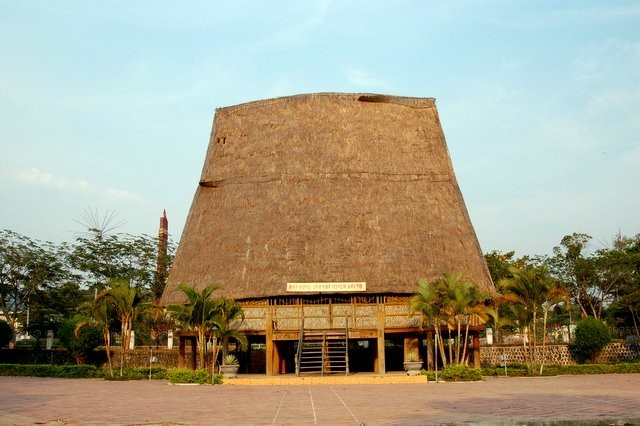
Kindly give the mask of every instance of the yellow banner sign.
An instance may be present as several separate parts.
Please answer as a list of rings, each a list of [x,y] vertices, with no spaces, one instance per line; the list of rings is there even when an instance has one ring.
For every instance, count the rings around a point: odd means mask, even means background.
[[[366,282],[321,282],[317,283],[287,283],[287,292],[362,292],[366,291]]]

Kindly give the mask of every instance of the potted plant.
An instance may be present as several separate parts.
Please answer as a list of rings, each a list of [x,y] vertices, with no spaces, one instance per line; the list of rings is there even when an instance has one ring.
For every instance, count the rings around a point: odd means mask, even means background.
[[[412,352],[407,355],[403,364],[405,370],[409,376],[416,376],[421,374],[422,362],[419,357],[417,353]]]
[[[239,367],[239,363],[236,356],[232,354],[229,354],[223,358],[223,363],[220,367],[220,371],[224,376],[226,378],[236,378],[238,371]]]

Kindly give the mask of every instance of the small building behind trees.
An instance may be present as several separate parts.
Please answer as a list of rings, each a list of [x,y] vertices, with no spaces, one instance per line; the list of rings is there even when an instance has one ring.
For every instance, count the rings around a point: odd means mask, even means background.
[[[201,177],[161,301],[165,305],[185,302],[177,286],[183,282],[200,289],[214,283],[221,287],[220,294],[240,301],[246,314],[242,329],[249,339],[249,351],[240,355],[241,371],[271,375],[292,372],[303,367],[296,362],[308,338],[326,349],[339,340],[345,357],[325,352],[324,365],[331,363],[329,358],[341,359],[349,371],[383,372],[401,370],[406,354],[418,352],[423,360],[430,360],[431,346],[419,317],[410,313],[408,302],[419,278],[434,280],[446,272],[460,274],[484,291],[493,292],[494,288],[456,180],[434,99],[365,94],[317,93],[252,102],[217,110]],[[476,347],[481,324],[474,324],[470,331]],[[479,363],[479,349],[473,362]]]

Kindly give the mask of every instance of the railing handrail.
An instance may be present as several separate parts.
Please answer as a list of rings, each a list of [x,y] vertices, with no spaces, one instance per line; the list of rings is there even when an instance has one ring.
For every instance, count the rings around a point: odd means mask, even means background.
[[[345,374],[348,375],[349,373],[349,354],[348,349],[349,337],[348,318],[345,317]]]
[[[299,333],[299,337],[297,350],[295,364],[295,369],[296,377],[299,377],[300,373],[300,369],[301,355],[303,342],[304,330],[304,317],[302,317],[301,325]]]

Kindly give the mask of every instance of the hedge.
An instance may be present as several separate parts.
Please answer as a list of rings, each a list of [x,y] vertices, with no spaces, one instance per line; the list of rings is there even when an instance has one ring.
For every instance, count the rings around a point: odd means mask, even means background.
[[[182,368],[167,369],[166,377],[170,383],[177,384],[201,384],[212,383],[212,379],[209,372],[203,369],[193,370]],[[213,378],[213,384],[222,384],[222,374],[215,374]]]
[[[56,365],[38,364],[34,365],[22,364],[0,364],[0,376],[27,376],[44,377],[67,378],[91,378],[96,377],[97,367],[90,365]]]

